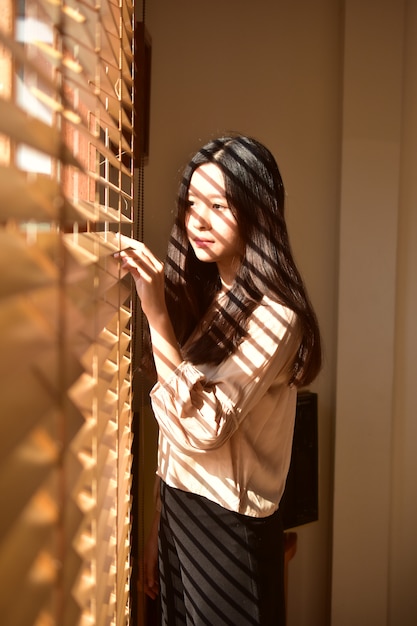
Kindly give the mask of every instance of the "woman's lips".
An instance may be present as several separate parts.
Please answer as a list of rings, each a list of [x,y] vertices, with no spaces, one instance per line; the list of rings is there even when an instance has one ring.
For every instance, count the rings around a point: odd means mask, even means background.
[[[204,239],[194,239],[194,244],[198,247],[205,248],[203,247],[208,247],[214,243],[212,240]]]

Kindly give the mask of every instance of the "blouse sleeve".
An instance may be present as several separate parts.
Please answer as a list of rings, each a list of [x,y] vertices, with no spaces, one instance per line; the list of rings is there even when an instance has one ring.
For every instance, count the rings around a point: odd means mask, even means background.
[[[151,392],[151,400],[156,419],[164,435],[172,445],[185,451],[202,451],[219,447],[234,433],[250,410],[268,390],[273,383],[281,382],[288,385],[290,374],[290,366],[298,349],[300,340],[295,313],[277,303],[259,304],[250,318],[247,335],[234,353],[217,367],[196,366],[186,361],[182,362],[170,378],[163,383],[157,383]]]

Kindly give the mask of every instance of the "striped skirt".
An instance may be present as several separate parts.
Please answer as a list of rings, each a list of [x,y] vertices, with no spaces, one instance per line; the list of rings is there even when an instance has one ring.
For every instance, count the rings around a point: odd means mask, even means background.
[[[169,487],[161,481],[161,497],[162,505],[159,534],[159,559],[162,626],[285,626],[284,570],[284,552],[282,522],[278,511],[268,518],[253,518],[229,511],[205,498]]]

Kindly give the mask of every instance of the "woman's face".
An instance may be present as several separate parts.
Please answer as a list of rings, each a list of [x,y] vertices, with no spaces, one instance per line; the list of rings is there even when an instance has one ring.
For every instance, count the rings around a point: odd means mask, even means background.
[[[191,245],[198,259],[203,262],[216,262],[222,280],[229,284],[233,279],[239,266],[244,249],[244,245],[239,234],[237,222],[226,200],[225,185],[224,177],[220,168],[211,162],[200,166],[195,170],[191,178],[188,197],[189,203],[185,223],[188,237]]]

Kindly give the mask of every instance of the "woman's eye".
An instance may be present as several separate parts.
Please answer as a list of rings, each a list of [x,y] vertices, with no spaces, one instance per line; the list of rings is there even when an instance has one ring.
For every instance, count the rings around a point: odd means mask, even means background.
[[[214,203],[213,205],[213,209],[219,210],[224,209],[228,208],[227,207],[227,206],[217,203]]]

